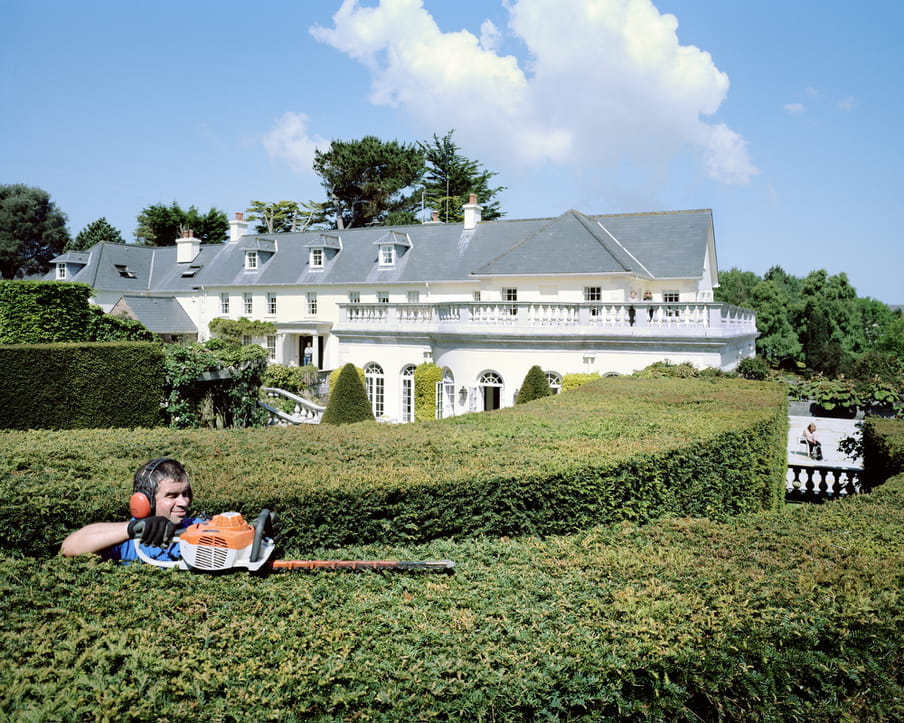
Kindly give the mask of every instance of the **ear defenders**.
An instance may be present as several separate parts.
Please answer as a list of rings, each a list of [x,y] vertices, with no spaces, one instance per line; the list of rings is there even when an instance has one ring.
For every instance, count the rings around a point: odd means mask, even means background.
[[[137,490],[130,496],[129,509],[131,516],[137,519],[142,519],[153,516],[155,511],[155,498],[143,490]],[[168,457],[161,457],[148,462],[136,475],[136,486],[140,486],[149,490],[154,488],[150,477],[160,464],[172,459]]]

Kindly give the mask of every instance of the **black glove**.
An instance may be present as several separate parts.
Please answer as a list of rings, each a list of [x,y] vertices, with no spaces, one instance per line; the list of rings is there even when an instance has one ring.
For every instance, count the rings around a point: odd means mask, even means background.
[[[175,525],[167,518],[159,515],[147,518],[129,521],[128,532],[130,538],[139,537],[142,544],[161,547],[167,544],[172,540],[175,529]]]

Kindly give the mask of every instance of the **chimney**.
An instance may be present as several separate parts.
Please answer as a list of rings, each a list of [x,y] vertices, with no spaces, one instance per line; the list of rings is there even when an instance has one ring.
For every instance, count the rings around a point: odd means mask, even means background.
[[[201,241],[192,235],[192,231],[189,229],[183,232],[183,237],[177,240],[176,244],[177,248],[177,263],[189,263],[199,254]]]
[[[477,202],[477,194],[471,193],[469,197],[469,203],[463,205],[464,219],[464,230],[471,230],[475,229],[477,224],[481,221],[481,213],[482,207]]]
[[[230,243],[238,240],[247,232],[248,222],[244,220],[244,216],[242,212],[235,212],[235,218],[229,222],[230,232]]]

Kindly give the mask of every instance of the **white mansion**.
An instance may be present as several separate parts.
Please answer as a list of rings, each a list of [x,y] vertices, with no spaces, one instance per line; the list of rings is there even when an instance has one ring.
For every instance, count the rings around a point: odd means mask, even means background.
[[[204,244],[188,235],[171,248],[99,243],[86,252],[68,252],[56,258],[49,278],[87,283],[95,289],[94,302],[106,310],[136,318],[164,339],[193,341],[209,339],[209,321],[220,316],[273,322],[276,334],[252,341],[265,345],[273,362],[301,366],[308,359],[324,371],[350,363],[365,369],[368,393],[377,416],[404,422],[413,419],[413,368],[427,360],[443,368],[444,382],[437,396],[437,415],[446,416],[510,405],[530,366],[540,365],[554,387],[566,373],[626,374],[662,360],[732,370],[742,358],[753,356],[757,333],[753,311],[712,302],[718,270],[711,210],[588,216],[572,210],[556,218],[483,222],[474,196],[465,207],[464,222],[273,234],[248,233],[248,223],[237,212],[226,244]]]

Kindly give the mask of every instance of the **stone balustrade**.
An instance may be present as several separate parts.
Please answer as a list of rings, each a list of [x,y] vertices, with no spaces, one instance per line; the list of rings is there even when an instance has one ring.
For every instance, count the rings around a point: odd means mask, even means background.
[[[687,335],[692,336],[734,336],[756,332],[755,314],[751,311],[727,304],[707,302],[657,303],[653,302],[613,303],[497,302],[449,302],[398,304],[390,303],[354,303],[340,304],[340,319],[338,328],[377,328],[387,330],[414,330],[453,333],[495,332],[502,333],[559,333],[563,330],[643,336]]]

